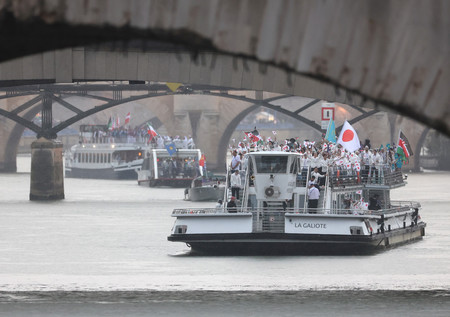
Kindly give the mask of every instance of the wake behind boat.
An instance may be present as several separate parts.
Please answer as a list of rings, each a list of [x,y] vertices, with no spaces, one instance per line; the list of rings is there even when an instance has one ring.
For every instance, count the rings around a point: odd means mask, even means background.
[[[176,219],[168,240],[187,243],[194,252],[206,254],[363,254],[419,239],[425,234],[425,223],[420,219],[419,211],[421,207],[418,202],[402,201],[391,201],[390,190],[406,185],[401,172],[386,164],[373,167],[376,173],[368,172],[374,177],[360,177],[359,173],[339,166],[329,167],[324,184],[320,187],[319,200],[310,194],[317,189],[315,184],[310,184],[310,170],[302,176],[301,155],[297,153],[276,151],[265,151],[247,153],[248,163],[246,170],[240,173],[243,180],[242,198],[236,207],[175,209],[172,214]],[[228,185],[225,192],[225,202],[230,196]]]

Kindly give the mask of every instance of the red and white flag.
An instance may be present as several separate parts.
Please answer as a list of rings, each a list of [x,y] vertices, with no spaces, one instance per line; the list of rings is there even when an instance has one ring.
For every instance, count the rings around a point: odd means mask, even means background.
[[[125,124],[128,124],[130,121],[131,116],[130,112],[126,115],[125,120]]]
[[[353,127],[346,121],[345,121],[337,142],[337,143],[342,145],[348,152],[353,152],[359,149],[360,149],[360,142],[357,134]]]
[[[147,124],[148,127],[147,132],[150,137],[149,136],[149,141],[151,141],[153,137],[157,136],[158,134],[154,128],[149,124]]]
[[[257,142],[262,139],[258,134],[258,136],[253,134],[250,132],[243,132],[246,134],[250,141],[255,142]]]

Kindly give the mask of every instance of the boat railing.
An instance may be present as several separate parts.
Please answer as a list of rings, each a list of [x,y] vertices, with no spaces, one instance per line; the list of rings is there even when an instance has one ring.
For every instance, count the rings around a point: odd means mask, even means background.
[[[310,178],[310,174],[311,170],[308,168],[307,172],[306,181],[304,185],[303,186],[307,188],[309,188],[309,186],[307,186],[307,182],[308,183]],[[307,204],[308,194],[304,195],[304,206],[306,209]]]
[[[337,209],[315,208],[296,209],[292,208],[285,208],[281,207],[278,209],[256,208],[238,208],[237,213],[235,207],[232,212],[229,212],[226,207],[214,208],[196,208],[174,209],[171,216],[186,215],[212,215],[217,214],[221,215],[226,214],[232,215],[241,214],[252,214],[256,218],[261,218],[264,214],[264,217],[269,216],[268,221],[272,222],[276,222],[279,215],[283,215],[287,213],[296,214],[311,214],[334,215],[373,215],[392,214],[394,213],[411,211],[420,208],[420,203],[411,201],[396,201],[391,203],[390,208],[377,210],[357,209]]]
[[[117,143],[130,144],[147,144],[148,142],[148,137],[134,136],[129,136],[126,135],[122,136],[111,136],[89,137],[84,137],[80,136],[80,141],[79,139],[80,144],[113,144]],[[149,146],[151,145],[150,143]]]
[[[328,197],[329,183],[330,179],[331,178],[327,177],[325,179],[325,184],[324,191],[323,195],[319,195],[322,197],[322,208],[325,208],[327,199],[325,198]]]
[[[381,185],[392,186],[402,184],[404,184],[403,176],[400,170],[396,169],[392,169],[391,165],[385,164],[380,165],[363,166],[360,170],[348,168],[345,166],[333,166],[328,168],[328,176],[330,179],[330,186],[333,188],[364,185]]]
[[[181,140],[166,141],[163,143],[159,144],[148,142],[148,137],[135,136],[128,136],[107,136],[87,138],[88,137],[80,137],[79,143],[83,145],[98,144],[106,144],[104,145],[113,144],[120,144],[137,145],[144,146],[149,149],[166,149],[166,145],[174,144],[176,149],[194,149],[193,145],[188,145]]]
[[[309,180],[309,178],[310,168],[306,167],[304,167],[300,170],[302,171],[297,175],[296,186],[299,187],[306,187]]]

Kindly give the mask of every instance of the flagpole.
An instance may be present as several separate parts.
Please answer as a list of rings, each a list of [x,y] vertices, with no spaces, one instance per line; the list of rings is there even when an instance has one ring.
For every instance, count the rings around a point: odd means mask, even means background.
[[[395,150],[397,151],[397,147],[399,146],[400,137],[401,133],[401,129],[399,129],[398,136],[396,144],[396,146]]]

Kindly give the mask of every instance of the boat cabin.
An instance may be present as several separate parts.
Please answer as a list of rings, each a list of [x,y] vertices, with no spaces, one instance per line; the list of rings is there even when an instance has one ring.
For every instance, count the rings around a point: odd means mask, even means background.
[[[176,152],[170,153],[165,149],[150,149],[146,152],[143,165],[141,171],[138,172],[138,182],[140,185],[159,186],[188,187],[195,178],[203,175],[203,170],[199,163],[201,156],[201,151],[198,149],[182,149],[176,148]]]

